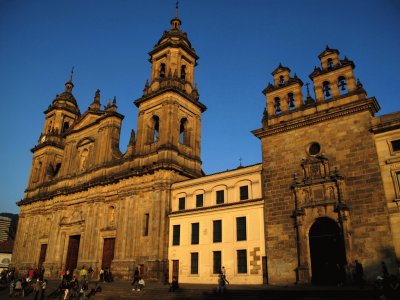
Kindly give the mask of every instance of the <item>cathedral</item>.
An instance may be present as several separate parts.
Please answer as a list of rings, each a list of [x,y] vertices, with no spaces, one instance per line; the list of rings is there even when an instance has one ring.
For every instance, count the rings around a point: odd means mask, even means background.
[[[32,267],[44,268],[46,277],[57,278],[62,270],[75,270],[91,266],[98,276],[100,269],[111,269],[115,280],[130,280],[136,266],[143,277],[162,281],[177,277],[180,282],[214,283],[223,266],[232,284],[286,284],[297,283],[332,284],[334,271],[339,269],[351,278],[351,267],[356,259],[363,263],[367,279],[379,272],[380,262],[384,260],[393,274],[400,255],[400,112],[374,117],[380,108],[377,99],[368,96],[362,84],[354,75],[355,63],[347,58],[341,58],[338,50],[327,47],[319,56],[321,66],[315,68],[309,76],[313,83],[315,98],[311,96],[308,84],[305,98],[302,91],[303,81],[281,64],[272,72],[273,80],[264,90],[266,104],[260,128],[251,132],[261,141],[262,161],[258,164],[210,175],[203,174],[201,159],[201,114],[208,108],[200,101],[194,74],[198,57],[177,15],[150,52],[151,78],[145,85],[142,97],[133,102],[138,108],[138,121],[136,131],[132,131],[127,151],[123,154],[119,149],[121,124],[124,117],[117,109],[116,99],[102,106],[100,91],[96,91],[89,109],[81,113],[74,95],[72,72],[63,92],[56,96],[45,111],[44,126],[37,143],[32,149],[33,156],[30,177],[23,199],[17,203],[20,209],[19,225],[11,264],[22,273]]]

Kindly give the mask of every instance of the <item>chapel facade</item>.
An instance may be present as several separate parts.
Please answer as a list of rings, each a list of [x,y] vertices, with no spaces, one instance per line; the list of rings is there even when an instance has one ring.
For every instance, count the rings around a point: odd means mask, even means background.
[[[374,116],[381,108],[374,97],[368,97],[362,83],[356,79],[354,72],[355,64],[345,56],[342,60],[338,50],[327,47],[319,56],[321,67],[316,67],[309,76],[314,85],[315,99],[311,97],[308,86],[306,98],[302,93],[303,82],[286,67],[279,65],[272,73],[274,80],[263,91],[266,97],[266,107],[262,121],[262,128],[252,131],[262,141],[263,189],[265,200],[265,239],[269,281],[275,284],[299,283],[334,284],[339,272],[351,279],[351,267],[356,259],[363,263],[366,278],[370,279],[380,273],[380,262],[385,261],[392,273],[396,273],[396,262],[395,247],[399,250],[398,233],[398,209],[393,206],[393,185],[383,184],[382,176],[387,177],[380,165],[375,136],[373,127],[383,122]],[[391,140],[399,139],[397,114],[397,125],[385,128],[392,133]],[[399,180],[394,171],[390,179]]]

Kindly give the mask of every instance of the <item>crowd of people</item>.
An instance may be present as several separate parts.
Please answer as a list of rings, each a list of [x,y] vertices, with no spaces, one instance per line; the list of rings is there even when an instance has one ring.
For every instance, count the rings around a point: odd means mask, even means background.
[[[377,299],[382,300],[396,300],[400,299],[400,275],[399,277],[393,274],[390,274],[385,263],[382,260],[381,265],[381,272],[377,277],[374,283],[374,288],[375,294]],[[400,264],[399,266],[399,275],[400,273]]]
[[[33,300],[44,300],[47,286],[47,281],[44,277],[44,269],[29,269],[25,275],[20,277],[14,268],[13,268],[9,270],[4,270],[0,275],[1,279],[0,280],[3,284],[7,284],[9,287],[9,297],[24,297],[32,293],[33,293]]]
[[[81,266],[83,267],[79,270],[79,279],[70,270],[62,271],[60,275],[61,277],[61,281],[57,288],[51,293],[49,295],[50,298],[56,298],[66,300],[82,300],[89,299],[93,298],[96,293],[101,291],[101,287],[97,281],[96,284],[93,288],[89,289],[89,285],[92,279],[94,271],[91,266],[87,270],[85,266]]]
[[[46,296],[50,298],[57,298],[60,300],[81,300],[92,299],[96,293],[101,291],[100,282],[113,282],[112,272],[108,269],[102,269],[98,272],[99,280],[94,282],[93,288],[89,288],[89,284],[92,280],[95,273],[91,266],[87,269],[83,265],[80,270],[76,270],[75,273],[69,270],[59,272],[61,280],[57,288],[47,295],[46,292],[48,285],[47,279],[44,279],[44,269],[30,269],[22,276],[17,273],[15,269],[5,270],[0,273],[0,281],[3,285],[9,285],[9,297],[25,297],[32,293],[34,300],[43,300]],[[381,261],[381,271],[373,283],[373,288],[376,299],[383,300],[400,299],[400,263],[398,274],[390,274],[385,262]],[[352,282],[360,288],[364,288],[366,284],[364,277],[364,269],[362,264],[357,259],[351,266],[350,274],[352,278],[349,282],[345,282],[346,277],[344,272],[338,267],[338,279],[337,286],[339,287],[346,283]],[[145,282],[137,267],[133,272],[132,291],[142,291],[145,287]],[[229,282],[226,276],[226,272],[223,266],[218,275],[217,287],[216,293],[224,293]],[[178,278],[174,275],[169,286],[169,291],[174,292],[179,289]]]

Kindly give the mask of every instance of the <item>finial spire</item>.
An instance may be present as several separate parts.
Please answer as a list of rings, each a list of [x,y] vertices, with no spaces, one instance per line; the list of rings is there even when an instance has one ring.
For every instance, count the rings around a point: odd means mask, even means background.
[[[171,26],[172,24],[171,30],[176,30],[180,31],[180,28],[181,22],[179,18],[179,1],[177,0],[176,3],[176,13],[175,17],[171,20]]]
[[[74,70],[74,66],[73,65],[70,73],[70,77],[69,81],[72,82],[72,79]]]
[[[74,84],[72,82],[73,73],[74,69],[74,66],[72,66],[72,69],[71,69],[69,81],[66,83],[65,84],[66,89],[64,90],[67,92],[72,92],[72,88],[73,90]]]
[[[306,85],[307,91],[307,98],[310,97],[309,84],[311,84],[307,82],[305,85]]]

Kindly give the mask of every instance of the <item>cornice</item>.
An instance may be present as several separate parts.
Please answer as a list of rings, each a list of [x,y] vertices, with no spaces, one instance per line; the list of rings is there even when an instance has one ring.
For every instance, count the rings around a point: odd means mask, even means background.
[[[161,170],[174,171],[189,178],[194,178],[199,176],[195,170],[182,167],[179,164],[172,160],[164,160],[152,165],[140,166],[133,168],[127,168],[117,173],[115,173],[97,177],[91,180],[81,184],[62,187],[49,192],[44,192],[32,197],[27,197],[17,202],[18,206],[29,204],[37,201],[48,200],[54,197],[59,196],[73,194],[84,191],[97,186],[103,186],[117,183],[122,180],[138,176],[138,177],[149,174],[153,174],[157,171]],[[68,179],[65,177],[42,184],[32,189],[25,190],[25,192],[32,192],[36,190],[40,190],[42,188],[51,186],[63,180]],[[67,178],[69,179],[81,176],[82,174],[75,176]],[[97,168],[97,169],[106,167],[103,165]]]
[[[197,208],[189,209],[174,211],[170,213],[169,214],[170,217],[177,217],[183,215],[191,214],[200,212],[213,211],[213,212],[218,209],[224,209],[230,207],[234,207],[239,206],[237,207],[252,205],[259,204],[263,204],[264,202],[265,201],[261,198],[257,198],[259,199],[243,200],[237,201],[229,203],[219,204],[210,206],[206,206]]]
[[[180,48],[184,49],[184,50],[195,58],[195,60],[198,60],[199,58],[196,53],[194,49],[189,47],[189,46],[184,43],[180,41],[180,42],[167,41],[157,45],[148,53],[151,57],[152,56],[156,53],[166,48]],[[151,62],[151,59],[148,60]],[[165,37],[163,38],[167,38],[169,37]],[[198,63],[194,64],[197,65],[197,64]]]
[[[347,104],[319,111],[311,115],[304,116],[291,120],[265,127],[252,131],[253,134],[259,138],[270,136],[293,130],[312,125],[333,119],[356,113],[362,111],[370,111],[372,115],[379,111],[380,107],[377,101],[374,97],[370,98],[352,102]],[[314,107],[317,111],[318,105]]]
[[[45,147],[49,146],[57,148],[62,150],[64,149],[64,145],[62,143],[58,143],[50,141],[46,141],[44,142],[39,144],[35,146],[31,149],[32,154],[33,153]]]
[[[383,133],[389,131],[400,129],[400,119],[393,119],[395,120],[384,121],[381,123],[372,126],[371,131],[375,134]]]
[[[164,93],[168,91],[172,91],[177,93],[195,105],[200,108],[202,112],[206,111],[207,107],[196,99],[192,97],[188,94],[184,92],[180,89],[178,87],[167,85],[169,86],[160,87],[157,91],[144,95],[140,98],[136,100],[134,100],[134,104],[139,108],[140,104],[148,100]]]

